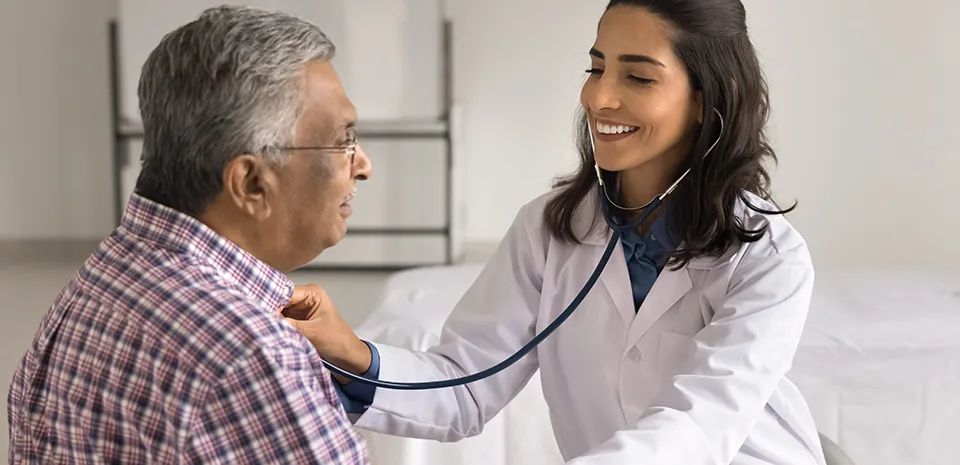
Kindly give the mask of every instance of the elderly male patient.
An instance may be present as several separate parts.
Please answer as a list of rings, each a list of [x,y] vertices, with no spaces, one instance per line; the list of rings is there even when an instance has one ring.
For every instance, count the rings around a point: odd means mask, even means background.
[[[105,240],[56,299],[16,373],[9,396],[10,463],[367,463],[366,445],[345,417],[335,388],[316,351],[277,312],[290,304],[296,288],[284,274],[304,265],[343,237],[356,181],[370,176],[370,161],[357,146],[353,126],[357,115],[330,63],[335,48],[317,27],[293,17],[244,8],[224,7],[206,10],[198,19],[168,34],[146,60],[139,85],[140,109],[145,133],[140,176],[119,227]]]

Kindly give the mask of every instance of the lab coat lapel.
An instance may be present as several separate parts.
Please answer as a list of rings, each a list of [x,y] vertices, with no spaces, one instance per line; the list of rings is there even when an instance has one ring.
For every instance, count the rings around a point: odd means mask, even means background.
[[[629,325],[635,317],[636,313],[631,285],[622,243],[618,241],[606,266],[600,276],[600,281],[613,302],[625,325]],[[585,244],[593,245],[592,265],[596,266],[602,257],[610,238],[611,232],[602,219],[597,216],[600,206],[596,197],[590,196],[580,206],[575,217],[573,228],[577,236],[583,238]],[[593,270],[585,267],[588,274],[584,275],[583,282]],[[594,289],[594,293],[601,288],[598,282]]]
[[[688,271],[685,267],[675,271],[669,268],[665,267],[638,311],[629,331],[629,342],[624,353],[634,346],[656,321],[662,316],[688,292],[692,289],[692,282]]]
[[[601,281],[609,294],[625,323],[628,324],[633,320],[636,314],[634,306],[632,290],[628,271],[621,244],[618,243],[605,268],[601,274]],[[598,252],[595,259],[598,264],[606,247],[597,247]]]

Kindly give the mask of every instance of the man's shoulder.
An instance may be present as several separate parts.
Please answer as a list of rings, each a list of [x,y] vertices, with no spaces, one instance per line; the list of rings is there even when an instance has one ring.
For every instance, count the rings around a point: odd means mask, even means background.
[[[298,366],[308,363],[308,358],[315,353],[307,341],[283,320],[279,313],[280,309],[263,309],[262,304],[227,283],[213,271],[207,271],[203,286],[193,287],[187,294],[193,296],[193,304],[184,307],[184,313],[192,320],[205,341],[201,346],[208,347],[210,360],[219,360],[226,371],[250,362],[258,363],[268,359],[279,367],[292,364]]]
[[[278,357],[280,353],[287,353],[291,348],[289,331],[294,331],[286,325],[277,313],[279,309],[264,309],[259,303],[232,286],[214,270],[198,270],[182,273],[196,280],[190,286],[183,288],[178,299],[186,329],[190,328],[192,345],[203,352],[203,362],[216,369],[215,377],[222,377],[235,368],[261,356]],[[182,275],[169,277],[171,282],[181,282]]]
[[[221,378],[260,347],[265,347],[268,352],[282,343],[284,322],[270,309],[265,309],[210,263],[190,254],[143,244],[104,244],[78,274],[74,285],[107,312],[123,312],[125,320],[141,328],[144,335],[151,339],[167,357],[175,357],[181,369],[195,371],[201,378],[214,381]]]

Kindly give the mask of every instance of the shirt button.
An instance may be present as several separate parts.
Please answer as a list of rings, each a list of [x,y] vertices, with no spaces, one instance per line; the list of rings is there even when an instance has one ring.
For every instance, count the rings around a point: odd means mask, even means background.
[[[652,234],[650,236],[651,240],[656,241],[657,241],[657,239],[656,235]]]
[[[632,361],[636,362],[639,362],[642,358],[640,350],[635,346],[628,352],[628,356]]]

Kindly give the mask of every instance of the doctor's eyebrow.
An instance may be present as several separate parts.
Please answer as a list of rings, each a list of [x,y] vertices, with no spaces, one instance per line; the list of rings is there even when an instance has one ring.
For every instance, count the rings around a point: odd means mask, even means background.
[[[627,63],[646,63],[661,67],[666,68],[664,64],[658,60],[646,55],[628,54],[619,55],[619,61]],[[602,60],[605,59],[604,54],[595,48],[590,48],[589,54]]]

